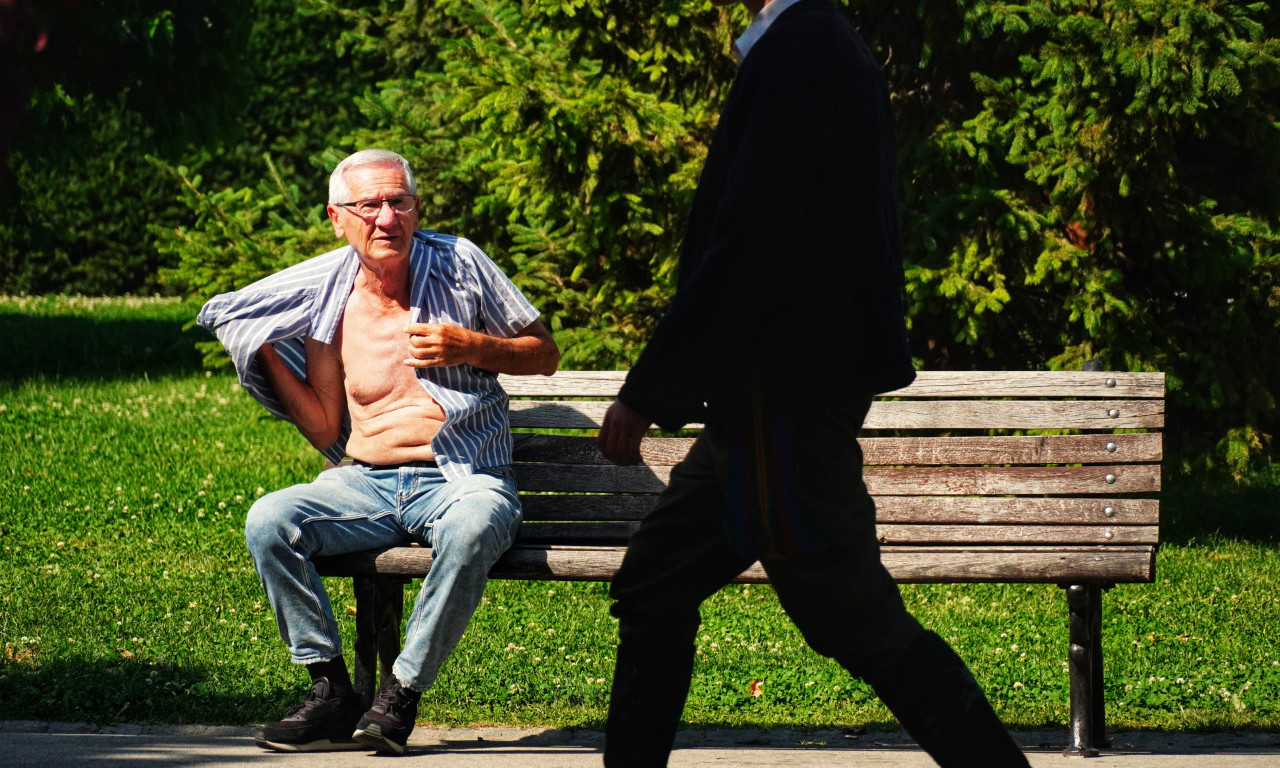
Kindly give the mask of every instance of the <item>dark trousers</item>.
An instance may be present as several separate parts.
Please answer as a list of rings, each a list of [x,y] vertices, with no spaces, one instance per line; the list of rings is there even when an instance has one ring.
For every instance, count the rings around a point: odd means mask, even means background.
[[[792,407],[745,415],[739,422],[707,426],[683,462],[673,469],[670,483],[634,535],[611,588],[620,639],[606,732],[605,763],[609,768],[666,766],[692,675],[700,603],[758,559],[743,544],[754,544],[763,554],[760,559],[785,611],[812,647],[871,684],[906,729],[943,766],[1027,766],[964,664],[938,636],[924,629],[904,608],[898,589],[880,561],[872,501],[861,479],[861,454],[856,438],[871,399],[865,398],[849,405],[798,412]],[[790,545],[777,547],[759,537],[784,529],[803,532]],[[808,546],[792,552],[796,540]]]

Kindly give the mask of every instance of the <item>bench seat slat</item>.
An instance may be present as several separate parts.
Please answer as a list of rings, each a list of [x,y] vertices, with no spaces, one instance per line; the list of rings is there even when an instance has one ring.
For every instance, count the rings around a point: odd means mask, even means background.
[[[1058,372],[1034,371],[920,371],[911,386],[887,394],[886,397],[923,397],[927,398],[976,396],[1015,397],[1047,397],[1164,398],[1165,374],[1158,372]],[[554,377],[501,375],[498,380],[511,397],[613,397],[625,380],[626,371],[559,371]]]
[[[1003,582],[1029,583],[1150,582],[1154,575],[1155,546],[1099,547],[904,547],[883,546],[880,556],[893,578],[904,583]],[[520,546],[508,551],[489,574],[494,578],[590,581],[611,580],[622,560],[624,547]],[[398,547],[383,551],[344,556],[340,570],[333,559],[316,558],[316,564],[322,575],[376,573],[392,576],[419,577],[430,568],[431,550],[417,547]],[[768,577],[757,562],[738,577],[737,582],[766,582]]]
[[[1049,464],[1158,462],[1163,458],[1161,433],[1039,436],[988,436],[904,438],[896,437],[872,437],[859,439],[866,464],[917,465],[924,466],[958,464]],[[566,435],[516,434],[513,455],[515,462],[541,463],[613,465],[596,449],[595,437]],[[645,438],[641,445],[642,461],[651,466],[672,466],[684,458],[694,438]]]
[[[1159,491],[1160,485],[1159,465],[1091,465],[1080,467],[867,467],[864,472],[865,483],[872,495],[977,495],[1010,494],[1018,495],[1142,493]],[[513,467],[519,488],[533,492],[659,493],[669,480],[671,467],[535,464],[518,464]]]
[[[1116,497],[1062,498],[1030,497],[1009,497],[885,496],[876,496],[877,520],[882,523],[960,524],[1119,525],[1157,525],[1159,521],[1159,500]],[[654,501],[653,495],[599,495],[521,494],[525,520],[530,522],[549,521],[637,521],[647,513]]]
[[[1102,430],[1125,429],[1159,429],[1164,425],[1164,405],[1162,400],[1087,400],[1065,401],[1017,400],[982,400],[888,401],[878,400],[873,403],[864,422],[864,430],[930,429],[1085,429]],[[606,401],[524,401],[510,402],[510,424],[515,428],[599,429],[610,403]]]

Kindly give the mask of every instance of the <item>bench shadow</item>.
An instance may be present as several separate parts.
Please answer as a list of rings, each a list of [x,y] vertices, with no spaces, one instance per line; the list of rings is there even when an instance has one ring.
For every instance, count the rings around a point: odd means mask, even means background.
[[[181,323],[161,320],[131,319],[99,320],[87,317],[2,314],[0,322],[0,383],[18,383],[30,379],[112,380],[150,376],[188,375],[202,371],[202,358],[194,343],[214,338],[206,331],[197,327],[184,330]]]

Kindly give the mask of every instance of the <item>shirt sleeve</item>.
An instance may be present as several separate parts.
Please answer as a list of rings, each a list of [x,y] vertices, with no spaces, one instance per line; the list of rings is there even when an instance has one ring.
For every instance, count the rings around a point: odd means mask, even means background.
[[[540,313],[499,267],[475,244],[460,237],[457,242],[456,251],[467,286],[477,298],[479,314],[484,323],[486,331],[493,335],[506,338],[513,337],[537,319]]]

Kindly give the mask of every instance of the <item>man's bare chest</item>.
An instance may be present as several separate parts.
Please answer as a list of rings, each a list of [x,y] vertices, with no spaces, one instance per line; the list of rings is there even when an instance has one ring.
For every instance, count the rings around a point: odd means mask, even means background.
[[[347,394],[353,405],[368,407],[389,400],[426,396],[416,379],[415,370],[403,363],[408,356],[408,333],[409,313],[407,309],[374,308],[354,299],[349,302],[342,319],[339,352],[343,365]]]

